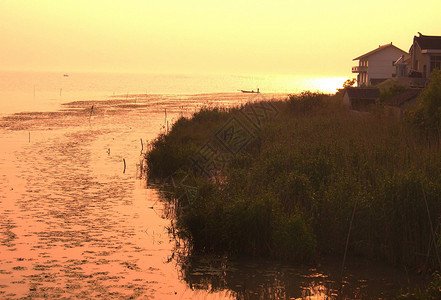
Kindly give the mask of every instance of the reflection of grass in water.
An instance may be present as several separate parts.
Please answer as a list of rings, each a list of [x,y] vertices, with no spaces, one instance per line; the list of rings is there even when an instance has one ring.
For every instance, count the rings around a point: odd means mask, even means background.
[[[308,268],[303,266],[297,267],[285,267],[276,263],[263,261],[259,262],[252,260],[249,263],[247,257],[243,260],[209,256],[202,256],[192,255],[186,257],[182,263],[181,274],[182,278],[193,288],[207,290],[211,292],[228,291],[237,299],[272,299],[286,299],[310,296],[327,296],[333,299],[333,295],[337,284],[333,281],[325,281],[326,275],[319,276],[316,272],[308,271]],[[352,295],[349,292],[347,296]]]
[[[282,264],[276,261],[257,260],[244,257],[231,258],[207,255],[201,256],[193,254],[178,259],[180,270],[181,278],[187,282],[191,288],[212,291],[210,292],[229,291],[238,299],[253,299],[285,299],[307,297],[311,299],[339,299],[338,295],[344,299],[377,299],[380,295],[387,299],[391,298],[400,293],[401,286],[396,282],[401,282],[405,287],[408,283],[405,274],[397,274],[396,269],[385,266],[381,264],[373,265],[365,261],[350,261],[347,278],[343,289],[339,290],[340,285],[339,281],[341,261],[327,261],[317,269],[302,265]]]

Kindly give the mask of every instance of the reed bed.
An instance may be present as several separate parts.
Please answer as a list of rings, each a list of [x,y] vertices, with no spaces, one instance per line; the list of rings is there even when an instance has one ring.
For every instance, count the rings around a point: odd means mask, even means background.
[[[404,123],[386,117],[379,113],[354,113],[343,107],[341,96],[304,93],[284,100],[270,102],[278,108],[278,116],[263,123],[256,138],[232,158],[212,178],[194,176],[192,185],[198,189],[191,201],[182,195],[183,191],[174,183],[173,194],[183,204],[178,217],[179,232],[191,240],[194,251],[259,256],[299,262],[315,261],[324,255],[343,256],[351,217],[357,202],[348,247],[348,255],[383,261],[423,272],[440,268],[441,156],[438,148],[420,138],[419,133]],[[186,175],[191,168],[189,160],[239,108],[229,109],[212,108],[195,113],[192,118],[181,118],[173,126],[168,134],[159,136],[152,144],[152,150],[146,155],[150,180],[167,179],[183,170]]]

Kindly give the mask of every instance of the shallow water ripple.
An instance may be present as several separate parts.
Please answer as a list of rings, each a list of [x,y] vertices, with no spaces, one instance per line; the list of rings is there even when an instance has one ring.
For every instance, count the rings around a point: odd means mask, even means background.
[[[174,248],[164,227],[170,222],[162,217],[160,201],[153,210],[148,208],[159,198],[155,190],[145,189],[145,183],[137,178],[136,159],[140,149],[139,138],[146,136],[146,126],[152,123],[152,118],[142,112],[129,121],[120,119],[120,113],[107,116],[101,115],[92,119],[92,124],[77,125],[80,121],[66,120],[64,114],[60,113],[59,127],[51,130],[36,130],[41,118],[35,118],[35,124],[28,120],[26,126],[33,129],[31,142],[25,140],[21,125],[15,123],[8,127],[15,130],[8,132],[4,131],[2,137],[1,181],[0,240],[0,298],[68,298],[72,297],[105,298],[151,297],[161,295],[174,295],[187,287],[177,279],[175,266],[165,263]],[[122,173],[122,158],[127,159],[127,173]],[[148,138],[152,138],[160,125],[155,125]],[[162,286],[169,286],[166,290],[158,291]]]

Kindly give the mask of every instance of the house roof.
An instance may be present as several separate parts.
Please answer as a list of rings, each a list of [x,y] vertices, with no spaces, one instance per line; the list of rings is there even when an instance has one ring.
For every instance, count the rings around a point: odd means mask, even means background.
[[[377,88],[358,88],[360,87],[355,88],[349,87],[351,88],[346,88],[345,91],[351,99],[375,99],[379,98],[380,94],[380,90]]]
[[[388,100],[386,102],[387,105],[394,106],[398,107],[411,100],[415,98],[419,95],[422,90],[423,89],[410,88],[408,89],[407,89],[403,92],[399,94],[393,96]]]
[[[408,53],[404,51],[393,45],[392,46],[392,42],[389,44],[381,45],[377,48],[371,51],[353,59],[354,60],[358,60],[362,58],[364,58],[381,51],[385,50],[386,48],[393,47],[397,49],[403,53],[403,54],[407,54]]]
[[[394,65],[401,64],[405,64],[409,63],[411,59],[410,55],[406,54],[404,54],[400,56],[394,63]]]
[[[414,43],[416,42],[422,50],[426,49],[430,49],[432,50],[437,49],[441,49],[441,36],[431,36],[423,35],[419,32],[419,36],[414,36]]]

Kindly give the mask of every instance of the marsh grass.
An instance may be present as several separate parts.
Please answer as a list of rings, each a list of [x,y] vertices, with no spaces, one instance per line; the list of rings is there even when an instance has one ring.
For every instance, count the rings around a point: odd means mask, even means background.
[[[378,114],[359,114],[349,111],[342,106],[341,97],[311,93],[304,93],[285,100],[273,102],[279,109],[278,117],[263,124],[258,137],[232,159],[221,172],[223,180],[200,180],[198,186],[199,192],[194,201],[180,213],[178,223],[182,234],[191,239],[195,251],[221,252],[269,257],[295,261],[310,261],[323,254],[343,255],[350,220],[356,200],[357,204],[348,250],[349,254],[422,269],[439,268],[428,218],[433,222],[436,246],[438,250],[441,209],[441,157],[438,148],[422,143],[416,132],[401,123]],[[228,119],[237,109],[215,109],[202,110],[189,119],[181,118],[173,126],[168,135],[161,135],[152,144],[152,149],[147,155],[150,178],[165,178],[188,163],[188,157],[198,150]],[[427,200],[428,214],[424,194]]]

